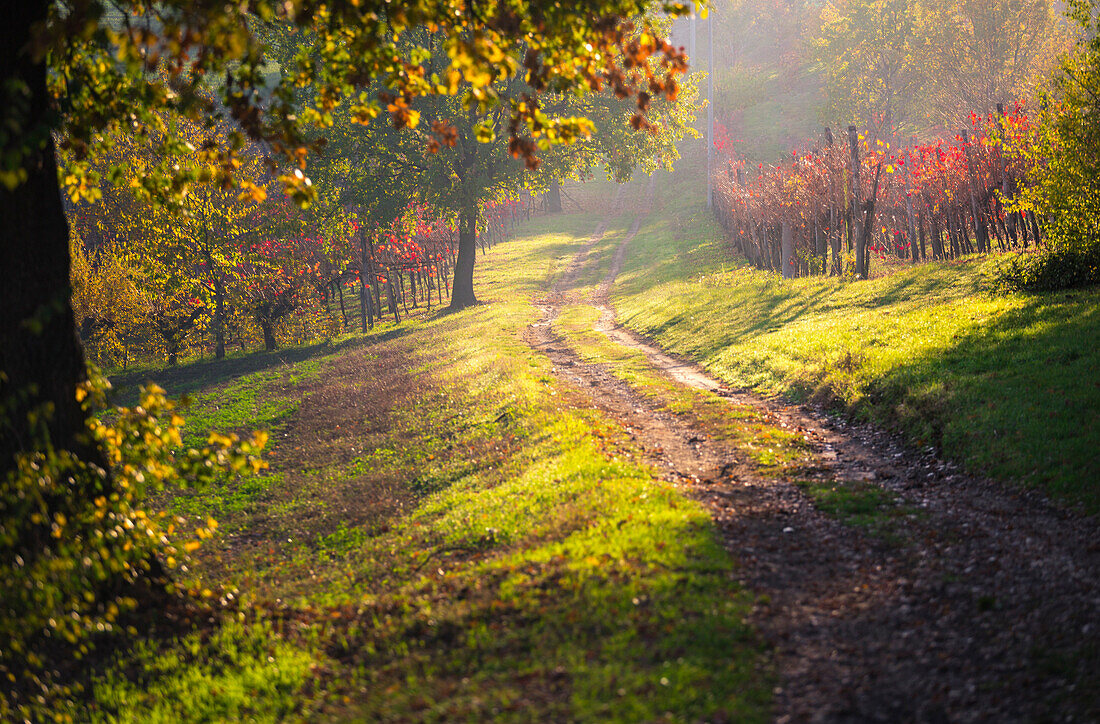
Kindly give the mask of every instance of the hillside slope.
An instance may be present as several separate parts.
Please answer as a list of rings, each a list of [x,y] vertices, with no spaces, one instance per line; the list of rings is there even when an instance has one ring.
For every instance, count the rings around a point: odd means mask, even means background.
[[[641,228],[613,294],[619,322],[659,343],[664,349],[697,361],[728,384],[824,405],[903,432],[915,446],[933,447],[975,471],[1015,484],[1038,488],[1097,513],[1100,507],[1100,358],[1100,288],[1053,294],[994,296],[986,291],[982,280],[997,260],[974,259],[952,264],[923,264],[865,282],[849,283],[834,279],[814,278],[786,281],[743,265],[725,243],[703,204],[703,191],[694,175],[682,172],[664,186],[663,212]]]

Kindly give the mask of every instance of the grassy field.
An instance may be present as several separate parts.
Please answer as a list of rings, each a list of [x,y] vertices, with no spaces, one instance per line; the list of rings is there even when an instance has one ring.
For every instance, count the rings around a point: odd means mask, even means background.
[[[933,446],[970,468],[1019,485],[1040,487],[1061,498],[1100,512],[1100,351],[1100,289],[1040,295],[992,296],[984,281],[997,259],[907,267],[858,284],[819,278],[786,281],[742,265],[726,247],[704,206],[698,182],[684,174],[662,184],[665,213],[652,215],[635,240],[613,295],[621,323],[658,341],[666,349],[698,361],[729,384],[818,403],[902,430],[916,445]]]
[[[732,565],[705,510],[641,463],[628,437],[552,376],[548,360],[525,345],[521,333],[537,316],[530,302],[587,239],[600,216],[590,213],[533,222],[521,236],[478,259],[478,294],[486,304],[459,314],[434,315],[337,342],[151,373],[170,393],[189,392],[194,400],[188,415],[196,435],[261,426],[272,430],[271,470],[205,490],[162,497],[157,504],[179,515],[220,519],[220,536],[197,553],[186,572],[188,586],[223,600],[230,616],[182,634],[168,625],[89,682],[94,718],[124,721],[184,721],[316,719],[379,721],[619,721],[766,720],[772,686],[761,645],[744,620],[754,600],[730,581]],[[123,380],[128,388],[146,375],[136,373]]]

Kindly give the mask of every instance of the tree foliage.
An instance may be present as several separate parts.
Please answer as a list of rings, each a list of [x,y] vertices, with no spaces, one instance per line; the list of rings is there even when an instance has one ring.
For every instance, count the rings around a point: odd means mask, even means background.
[[[1028,184],[1018,199],[1019,207],[1040,213],[1051,246],[1044,253],[1018,260],[1006,269],[1001,279],[1007,287],[1038,291],[1100,283],[1100,18],[1100,4],[1094,0],[1071,0],[1068,13],[1083,33],[1073,52],[1064,57],[1054,83],[1054,97],[1047,102],[1040,117],[1037,143],[1032,147],[1018,147],[1014,149],[1018,156],[1036,161]]]
[[[1036,86],[1049,75],[1059,51],[1069,38],[1052,0],[832,0],[822,8],[819,27],[810,40],[814,56],[824,75],[827,101],[826,117],[868,128],[878,137],[891,139],[936,127],[952,130],[965,126],[968,113],[986,114],[1000,104],[1010,105],[1017,100],[1034,96]]]
[[[814,40],[817,59],[825,73],[830,118],[842,118],[863,128],[871,128],[877,137],[889,137],[895,127],[908,125],[919,111],[918,104],[925,80],[923,73],[923,26],[918,0],[837,0],[824,6],[819,34]]]

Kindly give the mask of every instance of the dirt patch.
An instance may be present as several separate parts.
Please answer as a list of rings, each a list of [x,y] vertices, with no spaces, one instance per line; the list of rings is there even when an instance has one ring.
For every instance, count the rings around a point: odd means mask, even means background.
[[[1100,678],[1095,672],[1100,656],[1100,544],[1096,543],[1096,520],[1066,510],[1039,496],[961,473],[952,465],[873,428],[850,424],[815,411],[729,389],[692,363],[665,354],[653,344],[615,326],[608,294],[649,203],[643,200],[638,220],[616,251],[611,268],[590,303],[602,312],[595,328],[619,343],[645,353],[651,365],[678,383],[723,397],[734,409],[747,405],[804,437],[810,454],[801,464],[775,476],[763,474],[703,420],[674,414],[618,379],[606,366],[586,364],[553,328],[591,248],[603,237],[604,222],[539,305],[543,317],[527,331],[528,342],[548,355],[559,377],[574,385],[629,431],[664,477],[684,483],[709,507],[730,551],[740,562],[740,580],[760,597],[753,621],[772,643],[779,684],[775,692],[775,721],[882,722],[915,721],[1076,721],[1100,719]],[[806,492],[807,487],[844,494],[854,483],[881,488],[894,509],[887,537],[822,513]]]
[[[406,480],[396,478],[383,468],[362,461],[391,435],[392,415],[422,395],[427,383],[424,376],[411,372],[409,351],[396,344],[360,346],[326,364],[321,373],[299,384],[294,393],[302,400],[267,457],[271,468],[266,473],[277,482],[236,511],[218,515],[227,530],[215,554],[229,566],[260,558],[265,566],[281,560],[291,560],[303,547],[312,548],[322,538],[354,529],[356,535],[372,535],[386,531],[390,520],[414,508],[415,493]]]

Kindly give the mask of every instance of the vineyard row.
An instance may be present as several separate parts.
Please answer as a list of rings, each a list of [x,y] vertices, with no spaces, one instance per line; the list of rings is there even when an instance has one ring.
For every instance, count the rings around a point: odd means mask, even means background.
[[[1035,155],[1026,153],[1034,128],[1020,107],[1007,114],[1000,106],[996,115],[971,117],[972,126],[950,139],[939,139],[897,150],[883,140],[869,141],[850,125],[846,137],[837,140],[826,127],[823,143],[780,164],[752,168],[735,156],[723,128],[714,142],[721,159],[714,182],[714,207],[719,221],[735,247],[754,265],[792,277],[814,274],[853,274],[861,278],[869,277],[871,258],[918,261],[954,258],[968,254],[1027,247],[1042,241],[1040,226],[1034,214],[1013,208],[1021,179],[1026,178]]]

